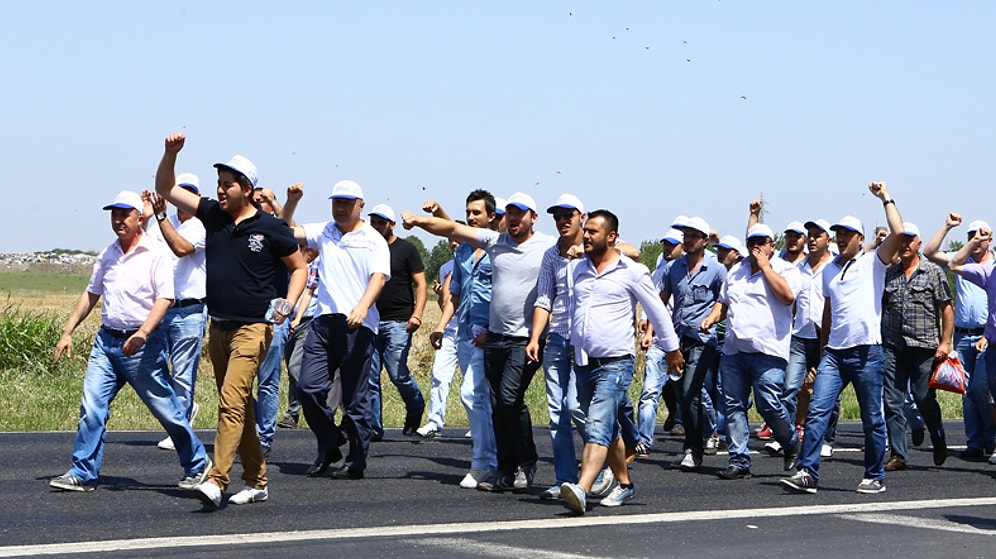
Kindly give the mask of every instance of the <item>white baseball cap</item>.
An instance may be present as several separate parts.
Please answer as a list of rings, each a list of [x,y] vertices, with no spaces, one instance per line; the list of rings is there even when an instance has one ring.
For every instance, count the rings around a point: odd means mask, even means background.
[[[380,217],[388,221],[392,222],[396,222],[395,215],[392,209],[388,205],[384,204],[379,204],[374,206],[368,215],[375,215]]]
[[[918,237],[920,234],[919,228],[914,224],[910,222],[903,222],[903,227],[904,235],[912,237]]]
[[[364,199],[364,195],[361,187],[357,182],[350,180],[342,180],[334,184],[329,200],[338,198],[345,199]]]
[[[750,240],[752,238],[765,237],[773,240],[775,237],[773,232],[769,226],[762,223],[757,223],[748,230],[746,239]]]
[[[585,214],[584,206],[578,197],[567,193],[561,194],[554,204],[547,209],[547,213],[553,214],[558,209],[576,209],[580,214]]]
[[[508,206],[515,206],[522,210],[530,210],[536,213],[536,204],[534,200],[530,195],[521,192],[513,193],[506,202],[505,206],[506,210]]]
[[[136,210],[141,214],[143,211],[143,203],[141,197],[138,193],[125,190],[121,190],[111,203],[103,207],[103,210],[111,210],[116,208],[123,209],[132,209]]]
[[[256,167],[249,159],[241,155],[235,154],[227,163],[215,163],[214,168],[226,168],[241,174],[247,177],[254,188],[258,185],[258,175]]]
[[[677,215],[672,221],[670,227],[679,229],[687,226],[689,218],[683,215]]]
[[[507,204],[506,199],[499,197],[495,197],[495,213],[498,215],[504,215],[506,211],[505,209]]]
[[[731,250],[735,250],[741,253],[745,252],[745,248],[738,238],[732,235],[725,235],[720,238],[720,242],[714,246]]]
[[[196,194],[200,194],[199,185],[199,180],[198,176],[192,173],[182,173],[176,176],[176,185],[191,191]]]
[[[708,237],[711,231],[707,222],[702,217],[695,216],[687,219],[681,227],[683,229],[692,229],[697,231]]]
[[[836,231],[839,229],[847,229],[856,232],[864,237],[864,229],[860,220],[855,217],[849,215],[843,217],[830,227],[831,231]]]
[[[682,243],[683,239],[683,234],[681,230],[674,228],[670,228],[666,233],[661,239],[661,242],[668,242],[675,245]]]
[[[808,221],[804,224],[807,229],[811,227],[816,227],[825,232],[829,233],[831,230],[829,222],[821,218],[812,221]]]
[[[787,224],[783,232],[787,232],[792,231],[804,235],[807,233],[806,229],[803,223],[798,221],[792,221]]]
[[[975,220],[969,224],[968,234],[973,234],[980,229],[992,230],[990,226],[986,221],[982,220]]]

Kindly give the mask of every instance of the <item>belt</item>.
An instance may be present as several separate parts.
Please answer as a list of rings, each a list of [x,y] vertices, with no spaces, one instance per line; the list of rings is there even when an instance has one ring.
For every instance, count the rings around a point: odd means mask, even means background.
[[[598,368],[615,362],[632,359],[632,355],[627,354],[627,355],[612,357],[605,357],[597,358],[589,357],[587,367]]]
[[[974,328],[967,328],[955,327],[954,329],[955,333],[960,334],[975,336],[976,335],[982,335],[986,329],[984,327]]]
[[[192,298],[190,299],[182,299],[175,301],[173,306],[181,308],[184,307],[196,305],[204,303],[204,299],[198,298],[194,299]]]
[[[524,341],[528,342],[529,337],[523,336],[509,336],[490,332],[486,333],[489,338],[496,339],[501,341],[520,342]]]
[[[127,330],[123,330],[111,328],[103,325],[100,328],[101,330],[115,338],[128,338],[135,334],[139,329]]]

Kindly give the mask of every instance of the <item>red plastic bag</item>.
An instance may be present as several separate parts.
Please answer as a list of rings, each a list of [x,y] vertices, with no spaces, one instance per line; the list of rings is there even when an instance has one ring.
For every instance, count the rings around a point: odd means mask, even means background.
[[[929,386],[936,389],[948,391],[964,395],[966,390],[966,386],[965,373],[962,365],[956,354],[952,353],[945,359],[938,363],[928,383]]]

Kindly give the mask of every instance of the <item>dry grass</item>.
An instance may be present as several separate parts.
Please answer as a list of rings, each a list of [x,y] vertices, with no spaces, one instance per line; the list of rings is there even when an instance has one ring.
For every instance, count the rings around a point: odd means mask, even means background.
[[[34,371],[0,371],[0,424],[0,430],[75,430],[87,357],[86,352],[100,322],[99,309],[95,310],[76,331],[77,351],[60,366],[41,373]],[[80,292],[53,293],[47,290],[18,289],[8,290],[1,286],[8,294],[8,299],[14,306],[50,314],[61,323],[68,315]],[[431,301],[425,311],[425,326],[416,333],[410,353],[409,365],[427,399],[431,383],[431,373],[434,351],[428,341],[428,335],[439,316],[439,308]],[[158,424],[131,388],[125,387],[113,403],[109,429],[160,429]],[[207,429],[217,425],[217,393],[209,360],[202,358],[195,394],[201,409],[194,426]],[[400,427],[404,420],[404,405],[384,372],[382,379],[385,426]],[[531,384],[526,397],[535,424],[542,425],[548,422],[548,417],[543,376],[540,370]],[[466,414],[459,400],[460,374],[453,381],[447,405],[447,424],[454,427],[467,426]],[[956,394],[937,392],[945,417],[961,417],[961,398]],[[847,419],[859,418],[853,390],[849,388],[844,394],[843,417]],[[637,372],[629,392],[631,399],[637,401],[642,385],[642,354],[637,363]],[[286,408],[286,370],[282,376],[281,397],[281,411]],[[662,405],[658,420],[664,419]]]

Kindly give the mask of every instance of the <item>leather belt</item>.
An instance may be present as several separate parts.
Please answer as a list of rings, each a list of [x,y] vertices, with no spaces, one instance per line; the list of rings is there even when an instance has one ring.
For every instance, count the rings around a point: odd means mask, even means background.
[[[204,303],[204,299],[197,298],[199,299],[182,299],[175,301],[174,306],[179,308],[196,305]]]
[[[594,368],[599,368],[612,363],[629,359],[632,359],[632,355],[627,355],[612,357],[605,357],[597,358],[589,357],[587,367]]]
[[[955,333],[959,334],[975,336],[978,335],[982,335],[986,329],[984,327],[974,328],[967,328],[955,327],[954,329]]]
[[[127,330],[123,330],[111,328],[103,325],[100,328],[101,330],[115,338],[122,338],[126,339],[130,337],[136,333],[139,329]]]

